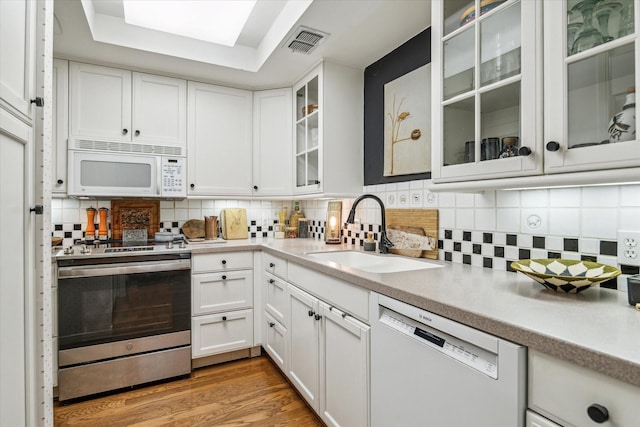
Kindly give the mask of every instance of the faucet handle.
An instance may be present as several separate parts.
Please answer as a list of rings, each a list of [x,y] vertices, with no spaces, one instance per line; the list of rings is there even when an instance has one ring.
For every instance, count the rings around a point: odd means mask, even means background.
[[[389,253],[389,249],[394,246],[393,242],[388,238],[386,234],[386,230],[381,231],[381,237],[379,247],[380,253],[384,254]]]

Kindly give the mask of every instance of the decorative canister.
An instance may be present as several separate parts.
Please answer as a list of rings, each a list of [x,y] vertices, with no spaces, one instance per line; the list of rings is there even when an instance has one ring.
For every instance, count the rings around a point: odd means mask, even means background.
[[[610,120],[608,129],[609,135],[609,142],[612,143],[635,140],[636,136],[635,100],[635,87],[631,87],[627,89],[627,93],[624,105],[622,111],[614,115]]]
[[[506,137],[502,138],[502,145],[503,147],[500,153],[500,158],[514,157],[518,155],[518,142],[519,138],[515,136]]]
[[[500,139],[496,137],[489,137],[491,138],[486,138],[482,140],[481,147],[481,160],[490,160],[499,158],[499,155],[501,151]]]

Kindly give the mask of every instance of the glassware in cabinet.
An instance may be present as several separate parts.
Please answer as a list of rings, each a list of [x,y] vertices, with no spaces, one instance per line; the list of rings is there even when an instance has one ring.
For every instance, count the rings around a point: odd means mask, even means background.
[[[548,37],[545,41],[545,173],[558,173],[602,170],[640,166],[640,155],[637,148],[635,109],[635,89],[638,77],[638,48],[635,30],[637,21],[635,0],[568,0],[545,5],[545,26]],[[566,40],[565,47],[559,50],[553,40]]]

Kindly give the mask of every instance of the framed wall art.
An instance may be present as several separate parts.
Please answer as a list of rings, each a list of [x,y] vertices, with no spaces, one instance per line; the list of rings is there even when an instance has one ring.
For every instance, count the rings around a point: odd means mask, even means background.
[[[430,152],[431,148],[430,133],[430,94],[431,30],[429,27],[365,69],[364,76],[364,185],[370,185],[424,179],[430,179]],[[387,127],[389,146],[394,145],[396,149],[394,155],[398,152],[397,148],[407,141],[415,142],[419,140],[424,154],[420,165],[409,164],[404,160],[400,160],[401,166],[397,166],[391,171],[391,155],[389,149],[385,150],[385,127]],[[389,92],[396,91],[395,111],[393,105],[393,95],[387,95],[386,99],[391,101],[391,107],[385,107],[385,87]],[[395,144],[391,143],[393,124],[388,113],[395,118],[397,135]],[[415,78],[420,83],[414,88],[411,82]],[[399,157],[407,159],[408,153],[400,153]],[[415,100],[422,100],[413,107]],[[419,148],[417,144],[408,148]],[[423,118],[422,122],[418,119],[419,115]]]

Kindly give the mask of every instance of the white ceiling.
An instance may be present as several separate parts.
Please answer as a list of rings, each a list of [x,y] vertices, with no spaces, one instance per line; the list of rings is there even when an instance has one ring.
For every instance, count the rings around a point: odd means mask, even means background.
[[[362,69],[379,59],[429,26],[431,4],[430,0],[313,0],[306,10],[298,8],[302,15],[287,32],[281,31],[277,34],[277,45],[261,67],[254,72],[240,61],[245,52],[234,52],[236,63],[230,57],[223,65],[215,65],[194,59],[203,49],[202,42],[184,38],[180,42],[181,49],[173,55],[155,53],[137,48],[134,40],[148,41],[149,37],[123,36],[124,30],[115,31],[114,37],[130,47],[124,47],[109,43],[94,41],[81,2],[76,0],[55,0],[56,29],[54,33],[54,56],[62,58],[86,61],[208,82],[249,89],[263,89],[290,86],[308,70],[324,58]],[[282,45],[300,24],[330,34],[309,56],[292,52]],[[245,50],[259,47],[261,38],[271,27],[263,22],[251,31],[243,31],[238,42]],[[122,8],[120,0],[92,0],[97,13],[110,14],[117,20]],[[262,5],[256,7],[264,16],[276,17],[287,4],[282,0],[258,0]],[[107,40],[109,35],[103,27],[102,39]],[[254,13],[251,19],[260,21],[259,14]],[[206,61],[217,62],[211,53]],[[186,56],[192,59],[180,58],[174,55]],[[218,45],[211,45],[213,53]]]

